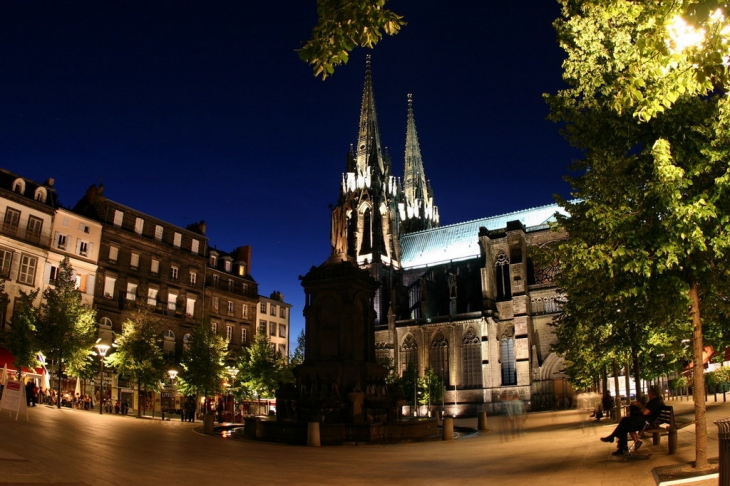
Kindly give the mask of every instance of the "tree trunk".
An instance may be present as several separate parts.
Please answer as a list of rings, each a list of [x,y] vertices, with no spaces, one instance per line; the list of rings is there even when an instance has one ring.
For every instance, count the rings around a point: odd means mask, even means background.
[[[57,395],[57,408],[60,409],[61,407],[61,402],[62,394],[61,396],[62,380],[62,375],[63,365],[61,357],[61,353],[59,351],[58,360],[58,372]]]
[[[641,380],[640,365],[639,361],[638,354],[636,350],[632,349],[632,353],[633,369],[635,385],[636,393],[636,401],[642,401],[643,393],[643,389],[641,385]]]
[[[689,280],[690,287],[689,292],[691,304],[691,315],[693,326],[692,338],[693,360],[693,391],[696,431],[696,450],[695,469],[707,469],[709,465],[707,455],[707,434],[706,411],[703,354],[703,337],[700,310],[700,301],[697,282],[691,274]]]
[[[142,399],[141,390],[141,381],[138,377],[138,384],[137,382],[138,387],[137,392],[138,390],[138,413],[137,417],[141,419],[142,403],[143,403]]]
[[[614,382],[615,391],[614,404],[615,413],[614,417],[616,422],[620,421],[621,415],[621,403],[619,399],[620,395],[619,390],[619,369],[618,364],[615,358],[612,361],[613,368]]]

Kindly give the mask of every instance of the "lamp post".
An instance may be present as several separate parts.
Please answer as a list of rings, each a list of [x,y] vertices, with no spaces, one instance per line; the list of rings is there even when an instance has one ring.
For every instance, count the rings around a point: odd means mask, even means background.
[[[103,390],[104,368],[104,360],[107,353],[111,346],[105,343],[99,338],[95,346],[100,357],[100,390],[99,411],[99,415],[103,414],[103,409],[104,395]]]
[[[174,381],[178,373],[177,369],[171,367],[167,372],[170,379],[170,393],[172,401],[172,409],[176,411],[175,404],[175,400]],[[165,401],[161,399],[161,417],[164,422],[165,419]],[[166,392],[162,391],[161,397]]]

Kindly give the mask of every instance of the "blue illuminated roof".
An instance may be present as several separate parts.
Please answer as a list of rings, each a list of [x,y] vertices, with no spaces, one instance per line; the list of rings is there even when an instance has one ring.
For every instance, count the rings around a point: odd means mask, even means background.
[[[505,214],[441,227],[424,231],[407,234],[401,237],[401,264],[404,269],[431,266],[449,262],[470,259],[479,257],[481,252],[478,237],[480,228],[484,227],[489,231],[507,228],[507,222],[519,220],[528,232],[546,228],[549,222],[555,221],[555,212],[566,214],[563,208],[555,204],[545,206],[523,210]]]

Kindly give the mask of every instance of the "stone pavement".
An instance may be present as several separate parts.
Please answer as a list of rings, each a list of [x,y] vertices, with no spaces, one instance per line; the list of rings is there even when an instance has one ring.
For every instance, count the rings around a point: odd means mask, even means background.
[[[685,464],[694,460],[694,425],[678,431],[678,454],[668,456],[665,436],[659,446],[651,446],[651,440],[646,441],[638,453],[651,455],[646,460],[612,457],[615,445],[600,442],[599,437],[608,435],[613,426],[607,422],[596,423],[589,420],[586,413],[574,411],[529,413],[522,433],[514,436],[502,416],[488,417],[489,431],[464,437],[455,441],[311,448],[200,435],[201,423],[150,420],[41,406],[29,409],[29,420],[10,418],[7,411],[0,412],[0,484],[121,485],[160,483],[179,485],[195,484],[302,485],[443,484],[447,485],[494,484],[501,486],[541,485],[656,486],[653,470],[659,467]],[[718,455],[717,428],[711,421],[730,416],[730,403],[709,401],[708,406],[708,456],[712,458]],[[693,407],[692,401],[670,401],[680,418],[690,417]],[[689,484],[704,486],[719,484],[717,478],[706,478]],[[476,419],[457,419],[457,425],[476,427]]]

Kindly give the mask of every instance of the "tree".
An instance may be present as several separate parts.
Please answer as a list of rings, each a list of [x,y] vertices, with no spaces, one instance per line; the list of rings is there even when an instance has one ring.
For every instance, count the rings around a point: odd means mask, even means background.
[[[209,394],[221,392],[223,388],[222,384],[228,375],[225,365],[228,345],[225,340],[214,332],[210,323],[206,321],[194,329],[183,353],[181,364],[182,370],[179,376],[181,382],[180,387],[185,394],[192,394],[202,392],[207,402]]]
[[[34,290],[26,293],[21,290],[15,306],[11,327],[4,335],[4,343],[12,354],[15,360],[14,364],[17,370],[18,377],[20,377],[22,368],[34,368],[38,363],[38,357],[39,351],[35,334],[37,322],[39,317],[37,308],[34,303],[40,291]]]
[[[435,372],[433,368],[429,366],[425,371],[424,376],[418,379],[419,404],[429,406],[429,412],[431,405],[438,404],[442,401],[444,389],[444,383],[440,376]]]
[[[729,278],[726,254],[730,246],[730,173],[727,161],[730,154],[729,123],[730,103],[727,96],[728,21],[714,2],[692,0],[643,2],[622,0],[561,0],[562,17],[554,22],[560,43],[568,55],[563,65],[563,77],[569,87],[548,98],[552,119],[563,123],[565,137],[586,156],[571,167],[578,175],[570,180],[578,201],[560,201],[572,216],[560,222],[571,236],[556,251],[566,273],[560,281],[571,302],[581,282],[596,290],[614,315],[618,310],[631,316],[609,321],[609,341],[625,324],[633,324],[638,346],[660,345],[662,340],[681,340],[684,330],[691,329],[694,375],[694,394],[696,429],[696,469],[708,467],[702,350],[704,346],[703,325],[716,326],[718,321],[703,322],[701,307],[714,317],[726,312],[727,300],[713,299],[718,282]],[[565,308],[576,321],[581,319],[582,303]],[[604,283],[618,278],[616,286]],[[595,318],[594,311],[583,317]]]
[[[73,270],[67,257],[61,261],[56,278],[53,282],[43,293],[43,299],[36,327],[36,333],[38,346],[45,356],[53,359],[57,369],[58,383],[57,396],[61,397],[61,380],[66,362],[70,360],[78,360],[79,355],[90,351],[97,337],[96,312],[82,304],[81,292],[77,288]],[[59,399],[58,407],[62,406]]]
[[[372,48],[379,42],[384,34],[396,35],[404,24],[402,17],[384,8],[387,0],[317,0],[318,21],[312,32],[311,38],[299,51],[300,58],[313,66],[315,77],[321,76],[323,80],[328,76],[333,74],[336,66],[347,63],[349,59],[349,54],[356,46]]]
[[[243,386],[255,391],[259,399],[263,396],[274,396],[276,390],[280,383],[291,381],[290,372],[287,374],[286,358],[280,355],[271,344],[268,336],[264,330],[259,330],[251,346],[242,349],[241,353],[237,360],[237,366],[240,371],[238,376]]]
[[[142,409],[146,407],[143,401],[142,387],[146,391],[158,391],[161,382],[166,379],[165,361],[161,346],[162,341],[160,321],[147,307],[140,307],[132,313],[130,317],[122,323],[122,334],[116,338],[115,347],[115,352],[106,358],[106,364],[115,367],[118,373],[130,377],[136,382],[139,400],[138,417],[141,417]]]
[[[305,359],[306,339],[304,329],[302,329],[297,339],[297,346],[295,350],[290,359],[290,367],[294,367],[299,365],[303,363]]]

